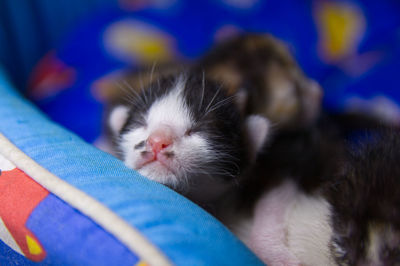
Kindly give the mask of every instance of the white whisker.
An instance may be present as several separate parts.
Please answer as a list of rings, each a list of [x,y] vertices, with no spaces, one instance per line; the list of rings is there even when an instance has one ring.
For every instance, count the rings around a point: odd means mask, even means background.
[[[206,110],[206,113],[208,113],[208,111],[214,100],[217,96],[221,89],[221,87],[218,88],[218,89],[211,100],[207,106],[205,110]]]
[[[199,106],[198,111],[200,111],[203,104],[204,97],[205,87],[205,73],[203,69],[202,78],[202,89],[201,100]]]

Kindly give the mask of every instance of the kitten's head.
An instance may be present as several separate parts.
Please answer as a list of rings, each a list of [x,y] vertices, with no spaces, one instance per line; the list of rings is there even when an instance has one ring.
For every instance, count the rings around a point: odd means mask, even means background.
[[[333,254],[340,265],[400,265],[400,163],[400,134],[392,132],[384,132],[380,138],[371,138],[369,143],[351,151],[342,172],[329,189],[329,198],[332,208],[332,218],[333,236],[331,246]]]
[[[288,128],[293,129],[306,128],[313,124],[319,116],[322,96],[322,90],[318,83],[305,75],[292,56],[289,50],[283,42],[267,34],[254,34],[248,33],[228,40],[217,45],[212,49],[200,60],[199,68],[204,69],[210,78],[225,83],[231,93],[241,90],[247,91],[248,95],[244,111],[247,113],[264,115],[279,128]]]
[[[168,186],[198,201],[206,201],[213,200],[238,180],[245,168],[254,158],[257,151],[261,148],[267,135],[269,125],[266,120],[258,116],[251,116],[244,120],[238,112],[234,97],[228,97],[223,88],[199,75],[190,73],[161,78],[142,91],[132,99],[128,105],[121,105],[114,108],[110,114],[108,121],[111,130],[117,139],[115,143],[121,158],[128,167],[135,169],[144,176]]]

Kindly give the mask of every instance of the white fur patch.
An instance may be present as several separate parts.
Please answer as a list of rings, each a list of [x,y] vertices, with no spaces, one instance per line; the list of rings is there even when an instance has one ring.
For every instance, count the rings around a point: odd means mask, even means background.
[[[254,212],[254,222],[245,221],[244,225],[246,227],[252,224],[251,234],[244,234],[239,230],[244,241],[267,265],[335,265],[329,249],[329,243],[332,235],[332,231],[329,222],[330,209],[328,203],[321,198],[307,195],[298,189],[296,184],[292,180],[287,180],[277,187],[265,193],[261,197],[257,203]]]
[[[183,98],[182,93],[184,86],[185,81],[181,77],[174,88],[164,97],[155,101],[149,110],[148,114],[146,118],[147,124],[150,131],[154,130],[161,124],[168,125],[172,125],[177,135],[183,135],[188,128],[192,125],[192,121],[189,110],[185,103]]]
[[[330,215],[330,206],[326,200],[320,197],[315,197],[299,193],[296,198],[291,210],[288,214],[287,219],[288,229],[287,227],[287,232],[288,245],[293,254],[301,261],[302,265],[313,265],[317,266],[322,265],[336,265],[330,251],[329,245],[332,235],[332,229],[329,223]]]
[[[270,128],[270,124],[268,120],[262,116],[256,115],[250,115],[246,120],[247,134],[248,142],[251,146],[252,159],[255,159],[257,153],[257,151],[258,153],[265,143],[269,135]]]
[[[191,171],[191,176],[195,176],[196,172],[201,173],[203,169],[200,169],[199,162],[203,162],[213,158],[213,156],[206,139],[201,135],[196,133],[189,135],[185,134],[187,130],[191,128],[193,122],[189,108],[186,105],[182,93],[185,83],[184,79],[180,78],[175,86],[168,94],[154,102],[145,116],[146,126],[133,129],[122,136],[122,140],[120,146],[125,156],[124,161],[127,166],[137,170],[143,175],[153,180],[176,188],[187,184],[186,175],[189,170]],[[158,130],[162,131],[166,126],[173,136],[173,143],[161,151],[157,161],[152,162],[141,165],[143,159],[142,152],[152,150],[146,145],[142,148],[138,149],[134,149],[135,145],[141,142],[146,142],[152,132]],[[164,154],[169,152],[175,155],[171,158],[167,158]]]
[[[122,128],[126,122],[128,117],[128,111],[129,111],[128,107],[124,106],[121,105],[114,108],[110,115],[109,120],[108,122],[110,127],[114,134],[117,134]]]
[[[294,183],[290,181],[287,181],[278,187],[262,195],[255,208],[254,213],[254,218],[253,227],[251,231],[250,238],[245,240],[247,244],[263,262],[269,265],[298,265],[301,263],[298,259],[292,252],[287,245],[286,237],[287,225],[287,213],[295,202],[296,196],[296,188]]]

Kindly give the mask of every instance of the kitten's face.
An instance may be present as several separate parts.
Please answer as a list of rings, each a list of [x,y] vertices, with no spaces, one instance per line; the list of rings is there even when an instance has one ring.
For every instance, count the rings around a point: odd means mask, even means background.
[[[154,84],[150,89],[144,91],[133,100],[130,107],[116,107],[110,116],[109,123],[118,136],[117,147],[121,154],[121,158],[128,167],[135,169],[140,173],[148,178],[169,186],[185,194],[190,194],[195,198],[204,198],[204,195],[192,195],[206,191],[207,197],[211,198],[218,195],[238,178],[249,160],[249,151],[245,145],[246,136],[244,123],[231,99],[213,83],[207,82],[201,77],[188,77],[181,76],[162,79]]]

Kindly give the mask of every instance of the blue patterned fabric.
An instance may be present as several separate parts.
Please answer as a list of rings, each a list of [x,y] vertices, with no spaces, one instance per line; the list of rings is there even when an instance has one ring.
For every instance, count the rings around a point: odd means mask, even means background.
[[[285,41],[306,73],[321,83],[324,89],[324,107],[332,111],[345,111],[352,108],[382,110],[382,105],[390,103],[391,109],[385,112],[396,115],[394,120],[400,122],[400,109],[398,105],[400,94],[397,89],[398,79],[396,73],[400,56],[400,39],[398,33],[400,26],[400,4],[396,1],[386,0],[377,2],[372,0],[362,1],[296,1],[292,0],[272,1],[250,0],[241,1],[225,0],[212,1],[156,0],[136,1],[120,0],[119,5],[95,14],[77,27],[56,50],[46,55],[34,70],[28,91],[35,103],[53,119],[79,135],[89,142],[95,142],[101,134],[102,113],[104,101],[101,97],[102,92],[98,85],[106,78],[124,69],[171,59],[194,59],[201,55],[213,44],[233,35],[246,31],[271,33]],[[82,119],[72,119],[78,116]]]
[[[63,42],[65,34],[70,31],[93,11],[107,7],[112,7],[117,5],[116,0],[89,0],[85,1],[75,0],[62,0],[58,1],[46,0],[24,1],[26,0],[2,0],[0,3],[0,62],[9,72],[12,81],[22,90],[26,87],[28,77],[33,67],[42,56],[50,49],[59,45]]]
[[[114,237],[107,232],[84,215],[72,208],[67,204],[52,194],[50,194],[37,206],[31,214],[25,226],[38,238],[43,249],[46,253],[44,258],[34,263],[28,258],[17,253],[0,240],[0,264],[3,265],[104,265],[125,265],[130,266],[135,265],[140,262],[140,258],[129,250]]]

